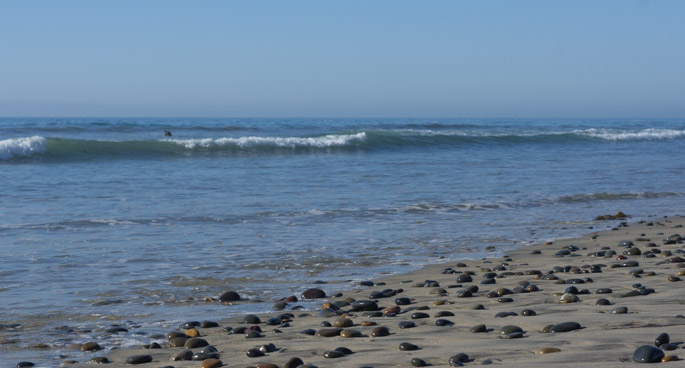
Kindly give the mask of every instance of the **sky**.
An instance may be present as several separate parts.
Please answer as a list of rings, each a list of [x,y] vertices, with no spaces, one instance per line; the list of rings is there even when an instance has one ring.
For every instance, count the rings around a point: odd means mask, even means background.
[[[72,0],[3,0],[0,4],[0,116],[11,117],[134,117],[565,117],[685,118],[685,1],[673,0],[500,0],[445,1],[358,0],[228,1],[122,0],[112,1]]]

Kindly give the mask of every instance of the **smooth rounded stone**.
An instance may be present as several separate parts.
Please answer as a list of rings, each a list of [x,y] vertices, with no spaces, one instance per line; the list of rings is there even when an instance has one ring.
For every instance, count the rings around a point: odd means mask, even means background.
[[[333,326],[341,328],[350,327],[354,324],[352,320],[348,318],[338,318],[340,319],[336,319],[333,323]]]
[[[673,276],[669,276],[667,280],[670,282],[678,282],[683,280],[679,277]]]
[[[199,352],[202,353],[214,352],[214,353],[218,352],[218,349],[215,347],[211,345],[209,345],[207,346],[202,348]]]
[[[412,344],[408,342],[404,342],[399,344],[399,350],[402,351],[410,351],[419,350],[419,347],[416,345]]]
[[[458,283],[465,283],[472,282],[473,280],[473,278],[469,275],[463,274],[459,276],[456,281]]]
[[[344,357],[345,355],[345,354],[339,351],[335,351],[327,351],[323,353],[324,358],[332,359]]]
[[[126,358],[125,361],[126,364],[134,364],[132,365],[138,364],[142,364],[152,362],[153,358],[151,355],[134,355]]]
[[[365,312],[361,315],[364,317],[372,318],[385,317],[393,317],[396,315],[392,314],[383,315],[383,313],[379,311],[373,311],[371,312]]]
[[[514,333],[504,334],[506,335],[501,335],[500,338],[508,339],[523,338],[524,336],[524,332],[512,332]]]
[[[193,327],[186,330],[184,332],[186,336],[191,338],[196,337],[200,337],[200,331]]]
[[[455,324],[451,321],[446,319],[438,319],[435,321],[435,325],[438,326],[442,327],[445,326],[451,326]]]
[[[574,294],[578,294],[579,291],[578,290],[575,286],[572,286],[565,289],[564,293]]]
[[[643,345],[635,350],[632,356],[633,361],[639,363],[653,363],[660,362],[662,358],[664,358],[665,354],[662,350],[654,346],[650,345]]]
[[[283,322],[282,321],[281,319],[276,317],[271,317],[273,318],[268,318],[265,322],[266,325],[274,326],[279,325]]]
[[[579,323],[575,322],[565,322],[558,324],[554,325],[550,328],[550,332],[555,333],[559,333],[568,332],[582,328],[582,327]]]
[[[232,302],[241,300],[240,296],[237,292],[233,291],[228,291],[220,295],[219,300],[219,301],[224,303],[228,302]]]
[[[274,351],[280,350],[272,343],[271,343],[263,345],[257,346],[254,347],[265,353],[276,352]]]
[[[469,331],[472,333],[483,333],[487,332],[487,328],[485,324],[478,324],[470,329]]]
[[[318,312],[317,316],[323,318],[328,318],[333,317],[338,315],[338,313],[334,310],[330,308],[324,308]]]
[[[611,305],[611,303],[608,299],[602,298],[601,298],[597,300],[595,304],[599,306]]]
[[[396,298],[394,301],[395,304],[399,306],[412,304],[411,303],[411,299],[406,297],[399,297],[401,298]]]
[[[452,312],[448,311],[439,311],[433,316],[437,318],[440,317],[445,317],[454,316],[456,315]]]
[[[487,279],[483,279],[480,283],[481,285],[485,285],[496,284],[496,279],[494,278],[485,278]]]
[[[455,366],[462,366],[464,365],[460,363],[465,363],[470,361],[470,360],[467,354],[463,353],[459,353],[450,357],[448,361],[449,365],[454,367]]]
[[[90,359],[90,362],[96,364],[104,364],[113,363],[106,357],[94,357]]]
[[[428,365],[423,359],[417,358],[413,358],[411,361],[411,365],[415,367],[424,367]]]
[[[631,292],[625,293],[621,295],[622,298],[629,297],[633,297],[642,295],[644,295],[639,292],[641,291],[636,290],[632,290]]]
[[[401,308],[399,306],[395,305],[393,306],[387,307],[382,309],[381,312],[384,315],[393,314],[395,315],[400,313],[401,312]]]
[[[208,346],[209,344],[205,339],[199,338],[190,338],[192,339],[188,339],[184,345],[185,349],[191,349]]]
[[[579,299],[575,294],[565,293],[560,297],[559,303],[563,304],[570,303],[574,303],[579,301]]]
[[[305,290],[301,295],[301,299],[319,299],[324,298],[326,297],[326,293],[321,289],[317,288],[312,288]]]
[[[493,317],[498,318],[505,318],[511,316],[517,316],[518,314],[514,312],[506,311],[501,311],[503,312],[499,312]]]
[[[201,323],[198,321],[188,321],[190,322],[183,323],[181,327],[183,329],[189,329],[200,326]]]
[[[244,334],[245,332],[248,328],[246,327],[237,327],[235,328],[234,328],[229,331],[228,330],[228,334]]]
[[[354,329],[344,329],[340,332],[340,336],[344,338],[350,338],[361,337],[363,336],[361,331]]]
[[[168,342],[169,347],[183,347],[188,339],[187,337],[175,337],[171,339]]]
[[[32,362],[24,361],[17,363],[16,367],[19,368],[33,367],[36,365]]]
[[[505,325],[507,326],[503,326],[500,330],[500,334],[503,335],[505,335],[518,332],[524,333],[524,330],[518,326],[512,325]]]
[[[202,328],[218,328],[219,326],[219,324],[217,322],[213,321],[201,321],[200,326]]]
[[[524,316],[535,316],[536,314],[537,313],[533,310],[529,309],[525,309],[521,311],[521,315]]]
[[[374,328],[371,333],[371,336],[374,337],[382,337],[389,336],[390,334],[390,332],[388,328],[383,326],[379,326],[379,327]]]
[[[677,361],[682,360],[676,355],[668,355],[664,357],[661,360],[662,363],[674,361]]]
[[[430,315],[426,313],[422,312],[416,312],[412,314],[411,314],[410,318],[413,319],[421,319],[430,318]]]
[[[284,364],[283,368],[295,368],[300,366],[304,364],[304,362],[298,357],[294,357],[290,359]]]
[[[398,324],[400,329],[406,329],[416,327],[416,325],[414,322],[410,321],[403,321]]]
[[[342,330],[342,328],[323,328],[325,329],[321,329],[316,332],[316,336],[325,337],[330,337],[339,336]]]
[[[144,345],[144,348],[147,349],[161,349],[162,347],[159,343],[155,342],[153,342],[147,345]]]
[[[85,352],[89,352],[98,351],[102,349],[102,348],[98,343],[94,342],[90,341],[92,342],[87,342],[82,345],[80,349],[81,351]]]
[[[470,310],[485,310],[485,307],[481,304],[478,304],[471,306]]]
[[[509,295],[513,294],[513,291],[511,289],[505,288],[500,288],[496,290],[496,294],[501,297],[505,295]]]
[[[666,343],[659,346],[662,350],[666,351],[670,351],[675,350],[678,348],[678,345],[673,343]]]
[[[369,326],[373,326],[377,325],[377,323],[373,321],[363,321],[359,324],[362,326],[368,327]]]
[[[258,331],[254,330],[253,330],[248,330],[244,333],[244,337],[247,338],[260,338],[264,336]]]
[[[354,353],[351,349],[344,347],[338,347],[333,351],[338,351],[346,355],[354,354]]]
[[[596,290],[596,294],[611,294],[613,292],[611,288],[601,288]]]
[[[670,341],[670,336],[666,333],[661,333],[660,336],[659,334],[655,340],[655,341],[654,345],[658,347],[659,347],[664,344],[668,344]]]
[[[611,310],[610,313],[613,314],[627,314],[628,312],[628,308],[624,306],[619,306],[621,307],[616,307]]]
[[[567,284],[584,284],[585,282],[585,280],[575,278],[573,279],[569,279],[564,282]]]
[[[276,364],[270,363],[259,363],[261,364],[257,364],[256,368],[279,368]]]
[[[509,297],[505,297],[501,298],[498,298],[498,302],[501,303],[507,303],[514,302],[514,299]]]
[[[184,349],[186,350],[183,350],[173,354],[170,359],[172,361],[177,361],[192,360],[193,356],[193,352],[188,349]]]
[[[473,293],[471,291],[467,290],[461,290],[456,293],[456,297],[461,298],[473,297]]]
[[[205,352],[203,353],[199,352],[197,353],[192,355],[192,359],[190,360],[197,361],[203,361],[207,359],[219,359],[220,355],[216,352]]]
[[[255,315],[250,314],[245,316],[244,317],[242,321],[242,322],[248,324],[260,324],[261,322],[260,318],[259,317]]]
[[[429,295],[430,294],[436,295],[434,294],[440,295],[447,294],[447,290],[443,288],[434,288],[429,291]]]
[[[251,358],[260,357],[266,356],[265,355],[265,353],[259,349],[257,348],[253,348],[246,351],[246,355]]]
[[[281,311],[285,309],[287,307],[288,303],[283,301],[278,301],[280,302],[275,302],[272,307],[273,309],[277,311]]]
[[[376,302],[369,300],[358,300],[351,303],[351,309],[354,311],[378,311],[379,309],[378,305]]]
[[[545,347],[547,348],[543,348],[537,351],[536,354],[546,354],[560,352],[561,350],[562,349],[551,347]]]
[[[203,360],[200,367],[203,368],[213,368],[220,367],[223,365],[222,361],[217,358],[209,358],[204,360]]]

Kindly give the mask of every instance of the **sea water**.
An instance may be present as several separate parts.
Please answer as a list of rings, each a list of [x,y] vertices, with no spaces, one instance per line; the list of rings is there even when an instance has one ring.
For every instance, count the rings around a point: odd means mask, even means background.
[[[634,221],[681,213],[685,203],[685,120],[473,119],[288,119],[8,118],[0,120],[0,278],[0,362],[4,367],[26,359],[43,366],[54,366],[64,359],[89,360],[70,346],[97,339],[107,349],[151,342],[150,334],[168,332],[188,320],[217,319],[241,313],[269,311],[274,301],[316,286],[330,293],[355,287],[358,282],[387,274],[407,272],[428,264],[497,255],[529,243],[571,236],[618,225],[618,221],[596,221],[596,216],[624,211]],[[229,290],[237,291],[248,301],[230,306],[203,301]],[[112,325],[124,326],[129,332],[118,334],[105,333]]]

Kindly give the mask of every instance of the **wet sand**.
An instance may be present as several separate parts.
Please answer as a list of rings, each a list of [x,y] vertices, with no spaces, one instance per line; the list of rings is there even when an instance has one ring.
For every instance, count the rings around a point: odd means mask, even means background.
[[[197,328],[201,337],[217,349],[223,365],[236,367],[285,366],[290,359],[298,357],[307,365],[322,367],[401,367],[420,366],[422,361],[431,366],[450,366],[450,358],[460,353],[467,354],[463,366],[492,364],[510,367],[622,367],[632,360],[633,352],[642,345],[653,345],[659,333],[668,333],[672,345],[665,346],[664,355],[684,356],[685,326],[685,294],[679,273],[685,270],[683,241],[664,242],[670,235],[685,234],[683,217],[668,217],[646,222],[618,226],[612,230],[590,233],[583,237],[530,246],[512,251],[503,257],[435,265],[410,274],[397,275],[374,281],[375,285],[345,292],[340,296],[321,299],[321,304],[332,302],[370,300],[371,292],[391,289],[396,295],[376,299],[379,311],[389,307],[397,309],[381,317],[374,317],[371,311],[352,310],[352,306],[341,304],[336,316],[320,317],[318,311],[290,310],[299,303],[289,303],[284,310],[260,316],[261,324],[244,323],[242,317],[227,319],[215,316],[220,328]],[[171,361],[171,356],[181,351],[182,347],[169,347],[162,338],[159,349],[118,349],[91,353],[86,359],[105,356],[113,362],[106,367],[124,367],[127,358],[136,355],[150,355],[153,362],[137,365],[141,367],[202,367],[203,361]],[[342,314],[354,324],[346,329],[359,331],[360,337],[326,337],[303,334],[309,328],[320,332],[322,322],[335,323]],[[256,326],[262,330],[261,337],[247,339],[243,333],[228,334],[223,328],[229,326],[234,328]],[[278,350],[251,359],[246,353],[249,349],[273,343]],[[564,323],[576,322],[581,328],[565,332],[543,332],[546,326]],[[293,313],[288,326],[268,325],[264,321],[286,313]],[[568,287],[578,288],[577,302],[559,303]],[[325,358],[324,353],[343,346],[354,352],[337,358]],[[524,331],[506,336],[501,333],[503,326],[518,326]],[[379,326],[388,327],[389,336],[373,336],[372,331]],[[404,341],[416,345],[419,350],[403,351],[398,348]],[[488,272],[496,274],[493,284],[481,284]],[[412,304],[396,306],[396,298],[409,298]],[[477,333],[469,331],[478,324],[486,325],[486,331]],[[473,286],[479,288],[469,297],[459,293]],[[457,282],[457,277],[470,273],[473,281]],[[67,365],[74,367],[93,367],[92,363],[82,362]],[[414,328],[400,328],[399,323],[408,321],[414,322]],[[416,312],[426,313],[429,318],[411,319]],[[600,298],[608,299],[611,305],[596,305]],[[517,315],[495,317],[499,312],[512,312]],[[621,307],[627,307],[627,313],[612,313]],[[525,316],[521,313],[528,308],[536,315]],[[448,320],[444,326],[435,325],[438,319]],[[640,265],[620,266],[633,260]],[[607,221],[601,225],[619,224],[619,221]],[[618,244],[630,240],[632,246]],[[571,295],[564,295],[567,300],[576,299]],[[490,294],[500,290],[501,297]],[[650,251],[655,257],[645,257]],[[484,309],[473,309],[480,304]]]

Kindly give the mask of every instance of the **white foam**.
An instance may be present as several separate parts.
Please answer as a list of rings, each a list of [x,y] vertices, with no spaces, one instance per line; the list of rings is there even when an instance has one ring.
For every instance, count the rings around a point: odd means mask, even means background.
[[[236,145],[242,148],[247,148],[255,146],[267,146],[287,148],[307,147],[322,148],[347,145],[350,141],[357,140],[364,140],[367,134],[361,131],[360,133],[344,135],[329,135],[318,137],[259,137],[255,136],[235,138],[223,138],[213,139],[209,138],[201,139],[187,139],[181,140],[173,139],[167,141],[182,145],[189,149],[199,147],[208,148],[214,146]]]
[[[33,137],[13,138],[4,140],[0,140],[0,160],[7,160],[19,156],[27,157],[37,153],[45,152],[47,140],[45,138],[38,136],[31,136]]]
[[[633,140],[648,140],[671,139],[685,137],[685,131],[681,130],[665,129],[657,129],[651,128],[638,131],[624,131],[608,129],[601,129],[594,128],[580,131],[574,131],[574,133],[582,134],[597,138],[614,141]]]

